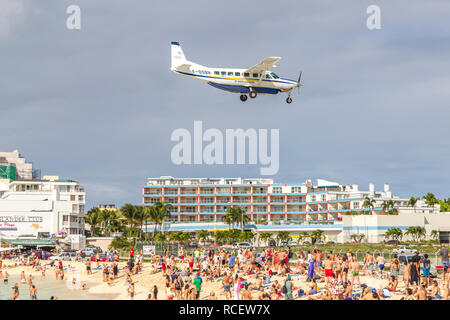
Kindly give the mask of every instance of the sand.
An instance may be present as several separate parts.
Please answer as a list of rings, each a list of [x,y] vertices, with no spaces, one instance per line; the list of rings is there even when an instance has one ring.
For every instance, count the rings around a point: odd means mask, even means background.
[[[99,299],[126,300],[131,300],[127,292],[127,287],[125,281],[125,274],[123,269],[127,263],[123,262],[119,263],[119,277],[111,285],[103,281],[102,270],[92,270],[92,275],[87,275],[86,268],[83,262],[74,262],[64,261],[64,267],[70,266],[74,269],[65,271],[65,281],[71,282],[74,277],[80,281],[76,283],[78,288],[85,282],[88,287],[86,291],[90,296]],[[131,276],[135,285],[135,300],[146,300],[148,293],[153,292],[152,287],[157,284],[158,290],[158,300],[164,300],[168,298],[165,289],[165,279],[161,272],[151,274],[150,262],[145,262],[142,270],[139,274]],[[219,300],[225,300],[225,294],[221,282],[216,280],[212,281],[204,280],[200,296],[200,300],[206,300],[213,291]],[[13,261],[3,260],[3,270],[7,270],[10,275],[19,275],[23,270],[27,278],[30,273],[37,278],[41,278],[41,272],[33,270],[31,267],[18,266],[13,268],[6,268],[6,266],[14,264]],[[304,300],[309,298],[304,296],[298,299],[296,292],[301,287],[305,292],[309,290],[308,282],[306,282],[306,276],[302,275],[291,275],[292,279],[293,287],[298,289],[294,290],[294,298],[297,300]],[[371,287],[378,289],[386,287],[388,283],[387,279],[380,280],[366,275],[361,275],[361,282]],[[55,273],[54,269],[47,265],[46,278],[55,279]],[[272,284],[276,279],[282,285],[287,277],[276,276],[272,276]],[[80,288],[72,290],[74,299],[79,293],[78,299],[82,297]],[[247,275],[242,277],[252,283],[255,282],[255,275]],[[403,295],[399,293],[392,293],[391,301],[400,299]],[[400,280],[398,289],[403,291],[404,287],[403,281]],[[251,290],[253,299],[257,299],[258,292]],[[325,287],[324,283],[318,282],[318,287]],[[95,269],[97,263],[93,262],[91,267]],[[182,264],[183,269],[187,264]],[[70,287],[70,283],[66,284]]]

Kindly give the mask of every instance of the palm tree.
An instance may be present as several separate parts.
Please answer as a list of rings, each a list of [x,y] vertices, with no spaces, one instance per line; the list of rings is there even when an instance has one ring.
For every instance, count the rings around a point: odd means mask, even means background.
[[[415,211],[416,203],[417,203],[419,199],[420,201],[420,198],[416,198],[413,196],[412,195],[407,204],[408,208],[410,206],[414,208],[414,213]]]
[[[304,231],[300,232],[299,231],[298,244],[299,244],[305,239],[309,238],[310,236],[308,232]]]
[[[385,232],[384,236],[389,239],[390,238],[394,239],[395,240],[399,240],[403,237],[403,233],[401,229],[399,228],[394,227],[389,229]]]
[[[240,236],[240,240],[243,241],[249,241],[254,240],[252,239],[256,236],[255,235],[252,231],[243,231],[245,232],[241,232]]]
[[[235,223],[241,226],[241,229],[243,229],[243,226],[251,220],[246,214],[246,213],[242,208],[238,207],[231,207],[226,210],[226,216],[225,214],[224,220],[227,224],[231,225],[234,227]]]
[[[439,201],[435,196],[433,193],[427,193],[424,197],[423,195],[423,199],[425,199],[425,203],[429,206],[434,206],[434,205],[439,203]]]
[[[382,205],[382,207],[385,212],[385,213],[389,210],[393,208],[395,206],[396,202],[392,200],[387,200],[389,201],[384,201]]]
[[[129,226],[130,232],[129,236],[131,239],[132,233],[132,228],[135,222],[136,211],[136,207],[133,205],[129,203],[126,203],[120,210],[122,215],[127,222]]]
[[[154,226],[154,233],[159,225],[161,225],[162,226],[166,218],[170,216],[169,208],[172,206],[170,204],[166,204],[162,201],[154,204],[151,208],[148,219],[153,222]]]
[[[100,217],[99,217],[101,210],[98,208],[93,208],[85,215],[84,219],[87,224],[89,224],[90,227],[91,235],[94,235],[96,230],[96,226],[100,223]]]
[[[181,239],[181,234],[183,233],[179,232],[171,232],[169,235],[168,240],[171,241],[180,241]]]
[[[278,231],[277,236],[277,238],[278,242],[283,241],[287,241],[289,238],[289,232],[287,231]]]
[[[272,237],[272,233],[268,232],[262,232],[260,233],[259,234],[259,238],[264,241],[266,241],[266,245],[267,243],[267,241]]]
[[[207,239],[209,235],[207,230],[199,230],[197,233],[197,238],[200,240],[206,241],[206,239]]]
[[[430,234],[431,238],[434,240],[439,240],[440,234],[441,233],[437,230],[432,230]]]
[[[110,213],[108,220],[107,231],[110,232],[114,233],[117,232],[122,231],[124,227],[122,223],[121,218],[119,214],[119,211],[113,210],[111,210]]]
[[[315,229],[310,235],[311,240],[311,244],[315,244],[316,242],[321,240],[323,236],[324,231],[319,229]]]
[[[363,203],[362,207],[365,208],[370,208],[372,213],[373,213],[373,212],[376,202],[373,198],[371,199],[368,197],[366,197]]]
[[[426,232],[424,227],[416,226],[411,226],[406,230],[405,235],[410,235],[413,239],[413,241],[417,242],[426,235]]]
[[[186,242],[190,240],[190,234],[187,232],[183,232],[180,236],[180,241]]]
[[[351,234],[350,237],[354,242],[358,243],[362,241],[365,237],[365,235],[363,234],[353,233],[355,234]]]

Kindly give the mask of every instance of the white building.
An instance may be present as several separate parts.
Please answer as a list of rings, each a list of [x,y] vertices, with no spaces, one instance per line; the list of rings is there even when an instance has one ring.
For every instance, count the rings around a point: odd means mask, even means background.
[[[19,180],[13,181],[6,179],[0,179],[0,238],[7,239],[26,237],[41,238],[63,236],[72,243],[79,243],[83,241],[84,235],[85,192],[83,187],[78,182],[70,180],[61,180],[56,176],[44,176],[43,180]]]
[[[450,231],[450,215],[440,212],[439,205],[429,206],[422,200],[417,201],[414,207],[408,206],[409,198],[403,198],[393,195],[388,184],[384,185],[382,191],[375,191],[375,186],[370,184],[368,190],[360,190],[358,185],[345,185],[320,179],[314,185],[310,179],[304,182],[286,184],[267,179],[217,178],[175,178],[168,175],[157,178],[149,178],[142,189],[143,205],[149,207],[160,201],[170,204],[169,211],[170,215],[164,226],[166,231],[190,231],[224,229],[229,227],[223,219],[229,207],[241,207],[251,220],[245,229],[251,229],[257,233],[265,231],[272,232],[287,231],[294,236],[302,232],[309,232],[319,229],[324,231],[325,241],[350,242],[352,233],[364,233],[366,242],[380,242],[385,240],[383,235],[388,228],[397,227],[404,230],[411,226],[420,226],[426,228],[428,239],[432,230],[439,230],[442,241],[448,241],[448,231]],[[142,228],[146,231],[152,231],[153,227],[150,223]],[[372,206],[363,205],[367,198],[371,200]],[[397,215],[389,215],[395,208]]]

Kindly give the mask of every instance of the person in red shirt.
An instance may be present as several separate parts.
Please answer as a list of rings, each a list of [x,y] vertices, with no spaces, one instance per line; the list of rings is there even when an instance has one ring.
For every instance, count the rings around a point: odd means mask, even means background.
[[[130,252],[130,256],[132,259],[134,255],[134,251],[131,247]]]
[[[167,274],[166,273],[166,265],[164,259],[161,264],[162,266],[163,275]]]

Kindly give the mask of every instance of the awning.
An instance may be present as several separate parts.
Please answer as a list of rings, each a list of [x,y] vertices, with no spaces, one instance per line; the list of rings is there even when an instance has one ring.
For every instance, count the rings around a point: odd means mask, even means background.
[[[0,248],[0,252],[9,251],[15,250],[18,249],[13,247],[9,247],[7,248]]]
[[[1,242],[4,242],[14,246],[55,246],[55,245],[52,241],[43,239],[1,239]]]

